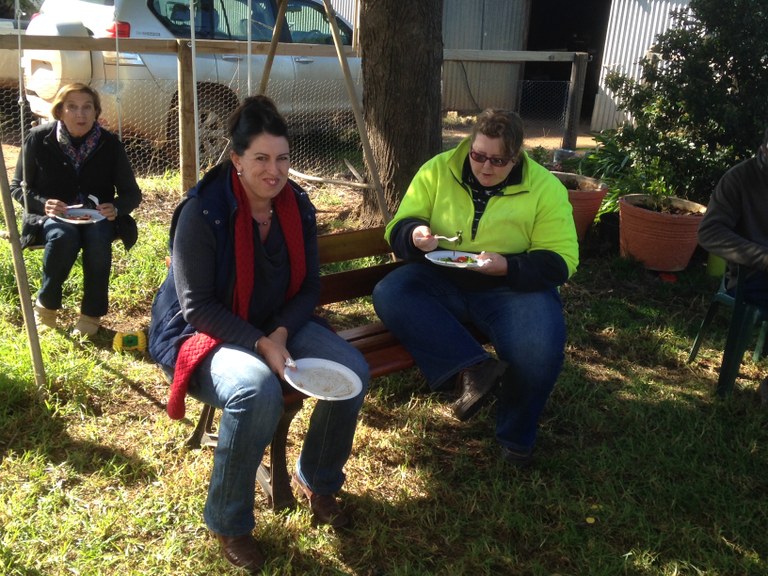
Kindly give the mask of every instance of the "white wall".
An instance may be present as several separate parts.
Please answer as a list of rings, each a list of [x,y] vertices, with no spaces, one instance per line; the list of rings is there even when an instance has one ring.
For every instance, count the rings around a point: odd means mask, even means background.
[[[675,8],[681,8],[689,5],[689,0],[613,0],[610,15],[603,55],[598,92],[593,110],[590,130],[595,131],[616,127],[623,117],[622,113],[617,110],[613,95],[604,85],[605,75],[611,71],[620,71],[636,79],[640,79],[640,69],[638,62],[651,46],[657,34],[668,29],[671,23],[670,11]]]

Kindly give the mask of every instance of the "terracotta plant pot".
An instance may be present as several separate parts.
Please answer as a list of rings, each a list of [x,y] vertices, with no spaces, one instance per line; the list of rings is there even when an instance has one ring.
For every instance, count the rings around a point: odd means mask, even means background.
[[[660,212],[641,206],[649,201],[650,196],[643,194],[630,194],[619,198],[620,229],[620,256],[632,258],[640,262],[649,270],[672,272],[685,270],[698,244],[697,231],[706,209],[704,205],[674,197],[670,198],[672,207],[684,213],[672,213]]]
[[[573,217],[577,232],[578,240],[582,242],[590,227],[594,222],[608,188],[606,184],[597,179],[572,173],[551,171],[568,189],[568,197],[573,209]]]

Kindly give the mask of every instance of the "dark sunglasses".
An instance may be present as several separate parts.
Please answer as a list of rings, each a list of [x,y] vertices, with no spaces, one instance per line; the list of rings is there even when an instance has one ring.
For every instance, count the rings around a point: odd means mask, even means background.
[[[507,165],[513,159],[509,158],[491,157],[477,152],[471,149],[469,155],[473,161],[483,164],[487,161],[489,161],[493,167],[503,167]]]

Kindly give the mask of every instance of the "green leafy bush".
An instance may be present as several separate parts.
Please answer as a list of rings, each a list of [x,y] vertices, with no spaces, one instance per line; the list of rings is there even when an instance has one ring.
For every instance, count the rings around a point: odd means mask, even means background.
[[[727,169],[755,153],[768,122],[768,109],[765,105],[768,83],[768,13],[764,0],[691,0],[688,10],[674,10],[672,27],[657,36],[655,45],[641,61],[642,76],[640,81],[615,72],[606,77],[606,86],[615,93],[619,107],[627,113],[629,120],[609,135],[607,144],[598,147],[589,162],[595,165],[615,163],[618,158],[626,158],[621,171],[610,176],[625,178],[624,187],[633,187],[644,180],[653,182],[658,191],[706,204],[716,183]]]

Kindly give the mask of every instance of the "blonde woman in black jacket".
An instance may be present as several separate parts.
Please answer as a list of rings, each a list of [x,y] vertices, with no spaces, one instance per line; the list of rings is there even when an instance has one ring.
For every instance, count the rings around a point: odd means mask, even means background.
[[[76,83],[62,87],[54,99],[52,110],[54,122],[32,129],[25,140],[23,152],[19,158],[11,188],[14,198],[25,206],[22,245],[44,244],[42,282],[34,306],[37,329],[55,328],[62,303],[62,286],[69,275],[78,255],[82,250],[83,290],[79,318],[74,329],[74,335],[94,336],[98,330],[101,318],[108,310],[108,293],[112,254],[112,242],[119,233],[129,248],[136,240],[135,222],[128,215],[139,205],[142,196],[122,144],[116,136],[99,125],[98,120],[101,110],[99,94],[87,85]],[[77,213],[76,208],[92,209],[84,213]]]

